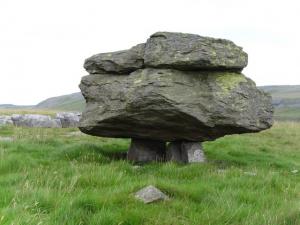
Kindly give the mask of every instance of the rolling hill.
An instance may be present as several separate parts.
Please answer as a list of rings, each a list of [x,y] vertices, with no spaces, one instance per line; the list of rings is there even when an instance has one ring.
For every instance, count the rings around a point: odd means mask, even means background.
[[[42,110],[63,111],[82,111],[84,108],[85,102],[83,97],[81,93],[77,92],[78,93],[74,93],[55,97],[47,98],[49,99],[44,100],[36,105],[31,105],[25,106],[21,105],[5,104],[0,104],[0,109],[7,110],[37,110],[41,111]]]
[[[300,85],[281,85],[279,86],[265,86],[259,87],[263,90],[271,94],[273,99],[273,104],[275,108],[275,119],[280,120],[285,120],[300,121]]]
[[[85,102],[83,97],[81,93],[79,92],[75,93],[72,93],[72,94],[55,97],[49,98],[37,104],[34,108],[39,109],[49,109],[54,110],[73,111],[82,111],[85,105]]]
[[[22,109],[31,108],[35,106],[20,105],[6,104],[0,104],[0,109]]]

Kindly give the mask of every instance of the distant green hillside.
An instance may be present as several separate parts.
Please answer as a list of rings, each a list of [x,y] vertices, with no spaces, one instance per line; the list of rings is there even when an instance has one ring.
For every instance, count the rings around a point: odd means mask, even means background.
[[[0,104],[0,109],[26,109],[34,107],[35,106],[24,106],[20,105],[6,104]]]
[[[49,98],[41,102],[36,105],[27,106],[8,104],[0,104],[0,109],[5,110],[25,110],[29,109],[32,110],[44,110],[65,111],[83,111],[85,105],[85,101],[81,93],[77,92],[78,93],[73,93],[71,94],[54,97]]]
[[[72,94],[55,97],[49,98],[41,102],[35,106],[34,107],[34,108],[39,109],[49,109],[54,110],[73,111],[81,111],[84,109],[85,103],[84,99],[81,93],[79,91],[78,93],[74,93]]]
[[[300,121],[300,85],[281,85],[279,86],[265,86],[259,87],[263,90],[271,94],[273,99],[273,104],[275,108],[275,119],[280,120],[293,120]]]
[[[262,89],[267,92],[271,94],[273,99],[273,103],[277,108],[290,107],[296,108],[300,108],[300,85],[281,85],[279,86],[265,86],[259,87]]]

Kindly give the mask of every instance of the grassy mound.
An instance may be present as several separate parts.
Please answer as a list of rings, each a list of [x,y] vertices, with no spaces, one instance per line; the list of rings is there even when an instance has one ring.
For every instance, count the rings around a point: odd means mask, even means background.
[[[146,165],[142,167],[136,167],[123,159],[130,140],[99,138],[80,134],[77,129],[55,129],[0,127],[0,137],[11,137],[14,141],[0,140],[0,225],[31,225],[35,224],[58,225],[100,225],[124,224],[195,225],[203,224],[212,225],[232,224],[255,225],[295,225],[300,223],[300,124],[280,122],[271,129],[257,134],[235,135],[229,136],[204,144],[205,152],[210,162],[203,164],[178,165],[173,163]],[[171,197],[169,201],[146,205],[134,199],[133,193],[149,184],[155,185]]]

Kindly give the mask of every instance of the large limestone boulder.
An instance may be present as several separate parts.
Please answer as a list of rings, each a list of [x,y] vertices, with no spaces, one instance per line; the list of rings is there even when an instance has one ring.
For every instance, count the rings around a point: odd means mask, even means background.
[[[244,52],[241,47],[237,46],[231,41],[223,39],[218,39],[191,34],[164,32],[158,32],[150,36],[146,44],[144,59],[146,67],[173,68],[188,70],[202,69],[219,70],[231,70],[238,71],[247,66],[248,58],[247,53]]]
[[[172,160],[179,162],[205,162],[204,152],[199,142],[211,140],[230,134],[236,134],[258,132],[272,126],[272,119],[273,109],[270,96],[257,88],[254,82],[241,73],[242,69],[247,65],[248,56],[241,48],[229,40],[210,38],[192,34],[162,32],[158,32],[150,36],[145,44],[138,45],[128,50],[95,55],[87,59],[84,66],[90,75],[83,77],[80,86],[87,103],[80,122],[79,129],[86,134],[106,137],[133,138],[128,154],[128,159],[139,162]],[[165,142],[171,142],[167,148]]]
[[[213,140],[228,134],[255,132],[269,128],[272,124],[272,117],[273,109],[270,96],[257,89],[254,82],[240,73],[207,71],[182,71],[171,69],[155,69],[148,68],[135,71],[128,76],[121,75],[103,74],[91,75],[83,77],[80,87],[87,102],[87,105],[82,117],[80,128],[84,133],[98,136],[149,139],[168,141],[182,140],[197,141]]]
[[[45,115],[31,114],[26,114],[22,115],[18,114],[14,114],[11,118],[15,126],[26,127],[37,127],[54,128],[58,128],[62,127],[61,123],[59,119],[53,119],[49,116]]]

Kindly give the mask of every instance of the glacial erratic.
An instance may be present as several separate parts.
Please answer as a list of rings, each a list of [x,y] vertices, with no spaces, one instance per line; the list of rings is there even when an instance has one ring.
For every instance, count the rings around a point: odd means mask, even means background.
[[[255,83],[240,73],[203,71],[183,71],[168,69],[158,69],[146,68],[134,72],[127,76],[104,74],[91,75],[83,77],[80,87],[87,101],[87,105],[82,117],[80,128],[83,132],[97,136],[127,138],[151,139],[165,141],[187,140],[192,141],[202,141],[213,140],[228,134],[255,132],[269,128],[272,124],[272,114],[273,110],[270,96],[255,87]]]
[[[171,142],[182,143],[193,146],[195,142],[214,140],[229,134],[236,134],[257,132],[270,128],[273,123],[273,107],[271,101],[271,96],[258,89],[253,81],[241,73],[242,69],[247,66],[248,55],[242,49],[231,41],[223,39],[218,39],[191,34],[164,32],[156,32],[144,43],[125,51],[98,54],[89,58],[85,61],[85,68],[91,74],[82,78],[80,88],[87,103],[80,122],[79,128],[84,133],[97,136],[123,138],[132,138],[133,142],[129,154],[138,161],[146,155],[145,161],[166,160],[166,150],[155,151],[159,143]],[[175,150],[187,153],[189,148],[181,150]],[[185,156],[178,161],[188,161]],[[200,148],[201,154],[205,154]]]

